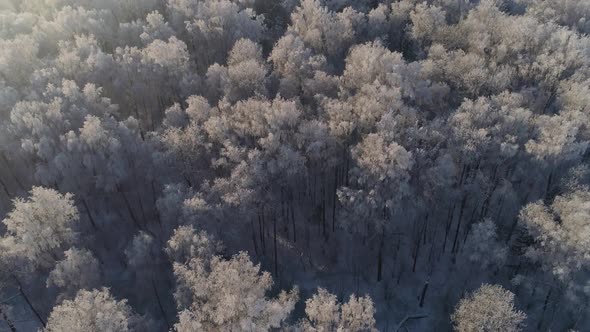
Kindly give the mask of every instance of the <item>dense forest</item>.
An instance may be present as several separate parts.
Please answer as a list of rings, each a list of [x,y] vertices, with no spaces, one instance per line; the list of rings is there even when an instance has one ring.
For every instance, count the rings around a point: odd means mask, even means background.
[[[455,331],[461,332],[590,331],[590,1],[581,0],[0,0],[0,331],[88,332],[151,331],[199,332],[282,331],[292,332]]]

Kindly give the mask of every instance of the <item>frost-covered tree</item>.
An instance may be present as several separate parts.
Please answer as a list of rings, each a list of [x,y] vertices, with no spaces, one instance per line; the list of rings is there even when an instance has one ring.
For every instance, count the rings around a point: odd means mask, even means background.
[[[142,27],[143,31],[140,37],[144,44],[149,44],[155,40],[168,40],[175,35],[175,31],[170,27],[164,16],[157,11],[153,11],[146,16],[146,24]]]
[[[462,153],[461,159],[465,162],[474,162],[481,158],[486,158],[493,162],[499,162],[517,158],[523,153],[533,124],[531,111],[523,107],[526,99],[521,95],[505,92],[490,99],[482,97],[475,101],[465,100],[450,119],[452,126],[454,140],[461,145]]]
[[[79,220],[79,213],[74,203],[73,194],[61,194],[55,190],[41,187],[33,187],[26,199],[18,198],[13,201],[14,208],[3,221],[7,233],[2,239],[2,248],[11,254],[21,256],[29,260],[33,265],[46,268],[52,266],[60,257],[65,249],[77,239],[76,225]]]
[[[254,96],[267,96],[267,91],[266,84],[267,68],[263,61],[262,54],[262,50],[259,45],[247,39],[239,39],[234,45],[229,54],[227,62],[227,69],[222,72],[221,77],[221,87],[225,97],[228,101],[233,102],[247,99]]]
[[[262,16],[256,15],[252,7],[252,2],[245,2],[225,0],[219,1],[209,0],[205,1],[191,0],[187,1],[181,0],[168,1],[167,6],[172,15],[172,23],[178,31],[185,29],[189,37],[191,50],[197,65],[197,69],[202,72],[215,62],[223,64],[223,59],[233,46],[236,41],[242,38],[246,38],[255,41],[261,39],[264,28]]]
[[[65,293],[71,296],[75,294],[78,290],[85,289],[89,290],[98,287],[101,279],[101,272],[98,261],[90,251],[83,249],[72,248],[64,252],[65,258],[57,263],[54,268],[50,273],[46,283],[48,287],[53,286],[64,289]]]
[[[459,332],[492,331],[501,331],[514,332],[521,331],[524,326],[523,322],[527,318],[523,312],[516,309],[514,303],[514,294],[498,285],[493,285],[485,284],[460,301],[451,317],[455,330]]]
[[[340,313],[341,305],[335,295],[331,294],[326,290],[322,288],[319,288],[317,294],[314,294],[312,298],[306,300],[306,307],[305,309],[309,322],[303,322],[304,330],[311,330],[315,329],[321,331],[329,331],[336,330],[340,320]]]
[[[590,244],[586,236],[590,226],[588,217],[588,202],[590,202],[590,194],[586,187],[563,195],[557,196],[549,207],[541,202],[530,203],[523,208],[520,213],[520,222],[528,235],[532,237],[534,242],[526,249],[526,257],[533,261],[541,264],[542,268],[563,283],[570,292],[571,299],[587,298],[588,294],[586,287],[588,280],[590,265],[589,255],[590,251]]]
[[[318,55],[314,55],[311,49],[307,48],[301,37],[294,33],[288,33],[278,40],[271,53],[269,59],[273,63],[274,72],[281,75],[279,92],[284,97],[289,98],[297,96],[302,88],[305,81],[311,79],[316,72],[324,68],[326,64],[326,60],[324,56]]]
[[[426,41],[433,38],[440,30],[444,29],[446,22],[446,12],[439,7],[435,5],[428,6],[426,2],[421,4],[417,4],[410,14],[411,27],[409,33],[410,37],[422,44]]]
[[[163,117],[163,110],[193,93],[195,89],[200,83],[200,79],[194,71],[194,63],[190,61],[188,45],[182,40],[172,36],[165,40],[155,39],[142,48],[126,46],[117,48],[113,56],[117,64],[117,73],[113,83],[113,95],[117,96],[117,101],[127,106],[128,115],[132,115],[141,121],[143,131],[154,130]],[[143,96],[141,101],[136,96]]]
[[[519,0],[515,2],[519,5],[526,6],[526,14],[534,17],[544,22],[549,22],[554,21],[561,25],[568,26],[575,29],[581,33],[586,33],[590,32],[590,23],[587,18],[590,13],[590,5],[584,2],[572,1],[565,0],[559,1],[541,1]]]
[[[38,43],[31,37],[24,36],[14,39],[0,39],[0,78],[14,88],[22,88],[28,85],[30,76],[39,65],[38,53],[39,49]]]
[[[59,42],[70,40],[77,35],[94,35],[102,46],[106,49],[113,49],[116,44],[117,29],[118,27],[117,18],[113,12],[106,9],[101,9],[87,8],[80,6],[65,6],[55,10],[49,15],[49,19],[41,19],[33,34],[39,41],[39,47],[44,52],[54,53],[58,51]]]
[[[205,330],[218,330],[223,331],[246,330],[268,331],[272,328],[280,327],[294,307],[298,297],[298,290],[294,289],[289,292],[281,292],[277,298],[267,298],[265,294],[269,291],[272,285],[272,278],[268,272],[260,273],[260,266],[252,263],[246,253],[242,252],[229,260],[225,260],[217,256],[213,257],[208,269],[201,258],[194,258],[186,265],[175,263],[174,269],[178,284],[178,288],[175,294],[180,309],[179,322],[175,325],[175,329],[180,332],[189,332]]]
[[[356,166],[351,171],[355,185],[350,187],[343,187],[338,193],[340,201],[345,208],[342,214],[345,227],[361,235],[364,239],[378,237],[377,270],[377,280],[380,281],[382,277],[383,250],[386,234],[394,224],[393,218],[401,206],[402,200],[410,194],[410,189],[409,185],[410,175],[414,162],[412,154],[395,142],[388,138],[382,133],[368,134],[364,140],[352,149],[352,153]],[[393,186],[396,190],[392,191]]]
[[[111,295],[108,289],[104,288],[99,290],[80,290],[73,300],[66,300],[60,304],[53,308],[44,331],[51,332],[63,332],[67,331],[76,332],[90,332],[109,331],[120,332],[135,331],[134,327],[138,322],[140,318],[134,314],[126,300],[119,301]]]
[[[474,225],[473,224],[465,244],[462,250],[470,261],[485,269],[492,265],[500,267],[505,263],[508,249],[498,238],[497,227],[495,223],[490,219],[486,219]]]
[[[349,301],[343,304],[338,301],[337,297],[323,288],[319,288],[316,294],[306,301],[305,311],[307,318],[300,323],[302,331],[311,332],[343,331],[360,332],[376,332],[374,315],[375,311],[374,304],[369,296],[361,297],[356,297],[354,294],[350,296]]]
[[[584,128],[579,125],[580,121],[586,121],[586,115],[578,111],[572,111],[557,115],[541,115],[536,118],[535,125],[534,136],[526,144],[527,151],[536,158],[547,163],[550,167],[554,167],[562,162],[579,160],[587,149],[590,143],[584,132]]]
[[[52,185],[65,183],[67,188],[72,191],[79,189],[74,182],[79,178],[71,178],[64,176],[73,174],[68,169],[68,162],[62,152],[68,148],[64,135],[73,136],[84,124],[88,116],[92,119],[115,113],[117,109],[108,98],[101,96],[102,89],[92,84],[88,84],[81,89],[74,81],[62,81],[60,86],[49,85],[45,93],[45,101],[22,101],[16,104],[10,114],[13,129],[20,140],[22,149],[26,157],[31,159],[36,170],[35,179],[46,185]]]
[[[184,181],[190,185],[198,183],[204,177],[210,176],[211,160],[215,155],[206,130],[206,124],[219,112],[217,108],[211,106],[205,98],[200,96],[191,96],[186,100],[187,106],[185,110],[177,103],[166,110],[166,117],[164,123],[163,132],[154,138],[163,146],[154,155],[157,162],[177,170],[182,176]]]
[[[338,13],[333,12],[322,5],[321,1],[317,0],[304,0],[293,12],[291,16],[291,24],[289,29],[297,33],[308,46],[312,48],[315,52],[324,54],[331,57],[337,58],[343,55],[355,40],[355,27],[360,19],[359,13],[350,8]]]
[[[188,263],[191,259],[196,258],[206,262],[211,261],[214,255],[218,254],[222,249],[222,245],[220,241],[215,240],[215,238],[204,231],[197,232],[193,226],[181,226],[175,230],[173,235],[167,243],[165,250],[170,259],[174,262],[183,264]]]
[[[125,251],[128,263],[133,267],[137,269],[148,266],[154,263],[155,256],[154,249],[154,238],[150,235],[142,231],[133,237],[133,239]]]

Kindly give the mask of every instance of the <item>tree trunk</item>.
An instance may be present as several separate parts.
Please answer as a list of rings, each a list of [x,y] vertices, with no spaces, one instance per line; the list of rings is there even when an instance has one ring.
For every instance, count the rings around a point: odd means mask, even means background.
[[[152,193],[152,199],[156,217],[158,223],[162,228],[162,222],[160,214],[160,212],[157,207],[157,199],[156,195],[155,188],[154,180],[152,180],[150,184],[151,189]]]
[[[479,219],[484,219],[487,214],[493,193],[496,189],[499,183],[497,179],[496,179],[492,188],[486,195],[486,197],[482,205],[481,211],[479,215]]]
[[[464,239],[463,243],[465,243],[467,240],[468,235],[471,229],[473,224],[474,224],[476,219],[475,217],[477,210],[478,209],[474,208],[471,215],[468,223],[465,228],[466,228],[465,232],[464,233]]]
[[[498,220],[500,220],[500,216],[503,209],[504,200],[505,196],[501,196],[499,201],[498,206],[497,212],[495,218],[496,222]]]
[[[316,176],[314,172],[312,175],[313,182],[312,180],[312,184],[311,193],[312,202],[315,206],[316,198]]]
[[[383,229],[381,232],[381,237],[378,254],[377,276],[377,282],[380,282],[382,279],[382,272],[383,254],[384,240],[384,236],[385,234]]]
[[[255,229],[254,222],[251,218],[250,221],[252,234],[252,238],[254,251],[256,255],[257,257],[258,255],[258,248],[256,240],[256,234]]]
[[[462,200],[461,207],[456,229],[451,252],[456,254],[457,246],[457,241],[461,224],[461,223],[465,208],[467,199],[467,195],[465,194]]]
[[[515,230],[518,223],[518,217],[514,217],[514,220],[511,225],[505,242],[508,243],[510,240]]]
[[[311,242],[310,239],[311,238],[310,225],[311,221],[309,217],[308,217],[307,221],[305,224],[305,239],[306,247],[308,250],[309,253],[310,243]]]
[[[90,222],[94,230],[98,230],[98,228],[92,215],[86,200],[84,197],[82,200],[82,203],[85,209]]]
[[[20,282],[17,277],[13,275],[14,280],[17,282],[19,292],[31,310],[42,325],[44,327],[46,327],[46,324],[39,313],[33,305],[25,293]]]
[[[428,278],[425,283],[422,290],[419,303],[419,307],[422,308],[424,304],[425,298],[429,284],[429,278]]]
[[[116,188],[122,197],[129,214],[132,220],[132,221],[137,228],[141,230],[142,228],[137,219],[134,213],[130,203],[127,197],[123,191],[121,189],[119,185],[116,185]]]
[[[540,317],[540,319],[537,326],[537,330],[541,330],[541,327],[543,322],[544,314],[547,308],[548,304],[553,288],[551,286],[546,296]]]
[[[447,240],[448,238],[448,234],[454,217],[455,205],[454,203],[451,209],[448,214],[448,218],[445,227],[445,233],[443,245],[442,249],[442,253],[444,253],[446,249]]]
[[[277,247],[277,220],[276,216],[274,217],[273,218],[273,230],[274,236],[273,240],[274,250],[274,277],[277,278],[279,277],[278,272],[278,266]]]
[[[328,242],[327,241],[329,238],[327,231],[326,212],[325,205],[325,201],[322,201],[320,210],[320,214],[322,229],[322,234],[324,238],[324,242]]]
[[[336,207],[338,200],[337,196],[338,180],[338,168],[336,168],[335,171],[334,181],[333,196],[332,216],[332,232],[335,232],[336,211]]]
[[[263,214],[263,232],[264,230],[265,242],[266,240],[266,239],[270,238],[269,228],[268,228],[266,224],[267,216],[264,212]],[[271,214],[268,216],[271,218],[273,217],[272,212],[271,210]]]
[[[4,311],[3,312],[2,307],[0,304],[0,318],[5,321],[9,328],[11,332],[17,332],[17,330],[14,324],[8,317]]]
[[[286,209],[285,207],[286,203],[285,202],[285,197],[284,190],[282,187],[280,190],[280,197],[281,215],[281,219],[284,220],[286,219],[286,214],[288,213],[284,210]]]
[[[263,219],[262,215],[264,212],[264,210],[263,209],[261,214],[260,211],[258,216],[259,226],[259,234],[261,243],[262,251],[263,255],[266,255],[266,250],[264,234],[264,230]]]
[[[294,195],[290,192],[289,198],[290,202],[290,217],[292,225],[293,236],[293,240],[295,244],[297,241],[296,223],[294,215]]]
[[[152,285],[154,293],[156,297],[157,303],[160,310],[162,316],[169,330],[170,329],[172,328],[170,324],[163,306],[156,286],[155,280],[152,277]]]
[[[146,222],[148,221],[146,215],[142,200],[141,196],[138,191],[136,194],[140,209],[142,217],[145,223]]]
[[[552,183],[553,177],[553,173],[554,173],[553,169],[552,169],[548,177],[545,190],[543,197],[543,199],[547,204],[547,201],[549,198],[550,191]]]
[[[422,238],[423,243],[421,244],[425,245],[426,243],[427,235],[428,231],[429,219],[429,215],[427,212],[425,219],[425,223],[424,228],[422,234],[423,235]]]
[[[412,256],[413,260],[412,267],[412,272],[415,272],[417,263],[417,260],[419,253],[421,245],[421,237],[419,233],[416,237],[415,235],[414,244],[414,248]]]
[[[24,186],[17,176],[17,175],[13,170],[9,161],[4,152],[3,151],[0,155],[5,163],[7,167],[7,169],[12,175],[15,181],[19,187],[22,191],[26,191]]]
[[[462,170],[460,177],[459,185],[460,187],[463,183],[465,178],[466,173],[467,174],[469,166],[466,164],[464,164]]]
[[[349,159],[348,154],[345,154],[346,161],[345,176],[345,185],[348,186],[349,184]]]
[[[3,182],[1,178],[0,181],[0,185],[2,186],[3,190],[6,194],[8,199],[11,199],[12,196],[7,187],[7,186],[4,181]]]

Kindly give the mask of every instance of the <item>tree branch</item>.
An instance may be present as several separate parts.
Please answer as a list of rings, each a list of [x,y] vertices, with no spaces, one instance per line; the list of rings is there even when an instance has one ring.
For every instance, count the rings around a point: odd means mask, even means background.
[[[402,320],[397,326],[394,330],[394,332],[397,332],[401,330],[401,329],[408,320],[412,320],[425,318],[429,316],[428,315],[422,314],[416,314],[414,315],[406,315]]]

